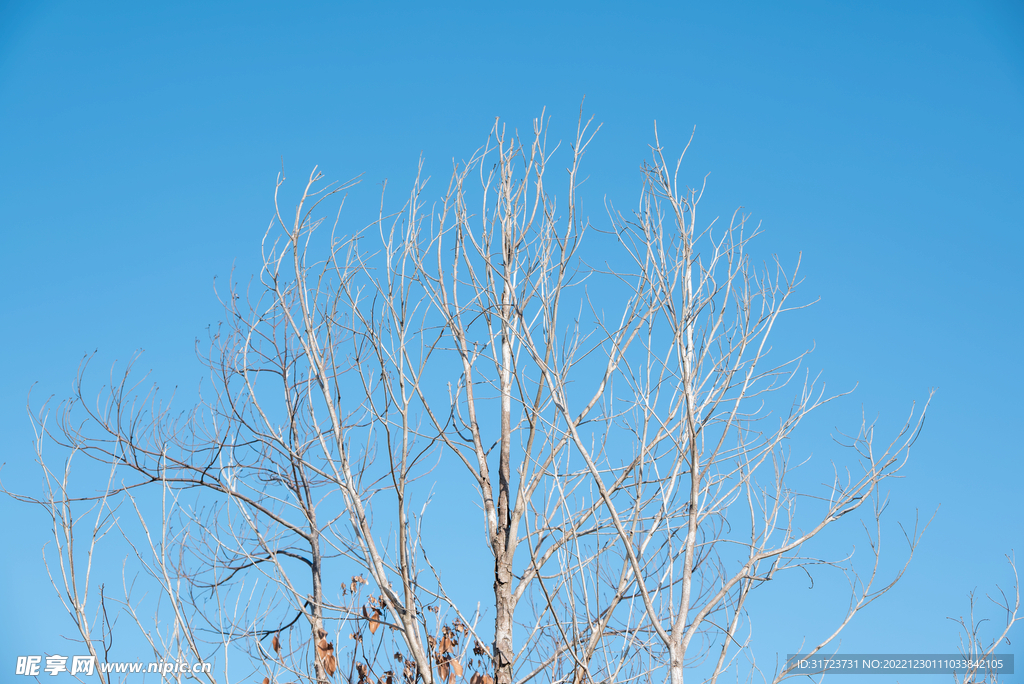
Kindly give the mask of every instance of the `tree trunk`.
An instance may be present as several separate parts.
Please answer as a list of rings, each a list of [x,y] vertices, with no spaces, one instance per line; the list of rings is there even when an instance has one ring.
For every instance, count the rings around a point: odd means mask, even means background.
[[[511,332],[511,298],[512,286],[509,272],[512,267],[511,231],[503,227],[504,278],[501,301],[502,346],[500,368],[501,413],[500,418],[500,449],[498,475],[499,481],[497,521],[497,533],[494,540],[495,568],[494,592],[495,596],[495,637],[493,658],[496,684],[511,684],[513,676],[513,625],[514,603],[512,595],[512,564],[515,548],[514,532],[511,528],[510,485],[512,349]]]
[[[684,680],[684,670],[683,665],[684,659],[681,647],[678,642],[669,646],[669,663],[671,684],[683,684]]]
[[[316,524],[315,512],[311,507],[307,513],[310,519],[311,538],[310,542],[311,550],[311,568],[312,590],[311,601],[313,645],[313,655],[315,676],[318,684],[329,684],[327,671],[321,655],[320,642],[327,639],[328,633],[324,626],[323,619],[323,594],[321,572],[321,559],[318,530]]]
[[[496,557],[494,590],[496,614],[495,623],[495,635],[493,659],[496,684],[511,684],[513,676],[513,620],[514,606],[512,596],[512,576],[510,559],[505,556]]]

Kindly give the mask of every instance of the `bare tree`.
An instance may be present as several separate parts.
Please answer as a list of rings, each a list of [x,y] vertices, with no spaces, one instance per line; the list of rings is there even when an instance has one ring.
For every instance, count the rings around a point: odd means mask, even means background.
[[[1005,623],[1001,630],[996,626],[997,633],[995,637],[988,640],[983,636],[984,626],[991,619],[982,617],[976,590],[969,592],[969,611],[966,617],[951,618],[959,627],[959,653],[967,665],[963,670],[957,673],[954,679],[959,684],[971,684],[983,681],[995,684],[999,681],[998,668],[992,666],[992,662],[1001,660],[995,653],[997,647],[1004,641],[1009,644],[1008,634],[1015,623],[1024,619],[1020,614],[1020,600],[1019,581],[1014,558],[1008,555],[1007,560],[1013,574],[1012,601],[1005,591],[997,587],[998,596],[986,595],[987,602],[993,605],[1004,617]]]
[[[858,611],[886,592],[903,574],[878,580],[886,480],[900,472],[924,418],[921,409],[885,447],[876,447],[871,424],[839,444],[825,484],[810,486],[788,448],[802,418],[833,398],[801,367],[804,355],[776,360],[770,339],[781,317],[793,310],[797,273],[777,260],[759,267],[748,251],[757,232],[738,211],[726,228],[696,219],[703,188],[687,189],[655,140],[638,207],[628,215],[609,207],[608,220],[593,226],[580,210],[581,160],[596,131],[581,118],[571,149],[564,206],[545,185],[552,156],[543,119],[524,140],[497,123],[485,147],[455,169],[437,200],[425,200],[426,177],[419,175],[405,204],[358,231],[343,230],[341,202],[332,224],[326,223],[325,204],[354,185],[328,185],[314,169],[292,214],[278,206],[263,241],[263,271],[247,288],[232,284],[223,298],[225,319],[200,355],[211,375],[194,406],[178,414],[153,390],[145,394],[129,363],[94,403],[80,380],[50,427],[45,406],[37,414],[39,460],[53,486],[38,500],[53,515],[61,590],[83,641],[100,662],[108,660],[111,619],[88,604],[96,545],[113,528],[128,543],[133,567],[156,583],[160,613],[147,620],[138,610],[127,571],[119,606],[141,627],[157,657],[222,660],[224,682],[241,672],[226,665],[228,656],[248,663],[242,675],[276,681],[423,682],[624,682],[661,677],[680,684],[687,669],[712,682],[751,652],[747,596],[781,572],[831,566],[848,575],[852,594],[844,618],[810,648],[827,649]],[[481,528],[493,565],[493,592],[484,610],[466,611],[443,581],[447,561],[440,534],[470,540]],[[852,513],[864,519],[873,555],[863,572],[849,559],[810,558],[806,544]],[[449,496],[478,497],[481,521],[433,520],[428,504],[436,480]],[[71,458],[99,467],[105,482],[96,492],[72,491]],[[43,449],[60,449],[63,475],[48,468]],[[920,536],[917,529],[906,535],[908,563]],[[85,528],[76,507],[93,511]],[[793,675],[778,667],[772,682]]]

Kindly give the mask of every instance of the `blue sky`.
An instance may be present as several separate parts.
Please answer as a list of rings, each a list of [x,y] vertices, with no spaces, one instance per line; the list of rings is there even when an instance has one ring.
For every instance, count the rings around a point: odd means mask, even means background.
[[[891,428],[935,386],[930,416],[906,473],[893,492],[893,515],[902,520],[939,511],[903,584],[859,618],[850,636],[862,651],[956,651],[956,631],[946,617],[964,613],[969,589],[988,591],[1012,583],[1003,556],[1014,549],[1024,557],[1024,508],[1020,504],[1024,451],[1017,436],[1023,411],[1021,267],[1024,191],[1024,4],[982,1],[967,3],[452,3],[442,5],[321,3],[0,3],[0,280],[6,321],[0,351],[9,361],[0,384],[3,484],[20,492],[39,488],[25,397],[65,396],[82,355],[97,349],[97,369],[145,348],[143,363],[161,383],[193,388],[199,377],[192,341],[219,317],[212,278],[254,271],[279,169],[298,179],[317,163],[331,179],[365,174],[362,188],[352,196],[352,215],[371,209],[383,180],[404,195],[421,154],[438,179],[481,144],[496,116],[524,130],[545,106],[555,135],[569,141],[580,103],[604,125],[586,161],[593,195],[633,202],[655,119],[666,147],[679,151],[697,127],[685,168],[693,179],[710,173],[707,205],[725,218],[740,204],[766,229],[760,245],[790,261],[803,252],[803,298],[820,302],[794,319],[785,334],[816,348],[811,363],[835,389],[859,388],[808,428],[822,434],[865,413]],[[0,668],[16,655],[54,649],[55,633],[71,628],[40,571],[46,519],[2,497],[0,587]],[[1018,654],[1024,628],[1010,637]]]

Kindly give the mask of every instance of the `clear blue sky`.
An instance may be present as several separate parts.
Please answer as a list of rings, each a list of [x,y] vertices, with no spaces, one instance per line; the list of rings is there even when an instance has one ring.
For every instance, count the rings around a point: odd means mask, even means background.
[[[811,428],[824,432],[865,412],[891,427],[934,386],[939,389],[904,479],[894,487],[893,516],[906,521],[942,506],[903,584],[857,619],[849,641],[862,651],[955,651],[956,630],[944,617],[963,614],[971,588],[986,592],[1011,583],[1003,555],[1015,549],[1024,567],[1023,449],[1019,437],[1024,411],[1021,262],[1024,224],[1024,4],[981,0],[955,3],[467,3],[463,4],[0,2],[0,277],[4,320],[0,352],[8,360],[0,382],[3,483],[22,492],[39,486],[25,401],[34,382],[36,397],[66,394],[83,353],[98,349],[97,370],[144,347],[144,363],[163,384],[196,385],[193,340],[219,317],[212,278],[253,271],[281,161],[294,179],[318,163],[331,179],[366,174],[352,211],[371,206],[380,180],[404,194],[421,152],[436,178],[482,143],[496,115],[523,129],[546,106],[556,135],[570,137],[581,98],[603,127],[588,156],[591,185],[624,205],[633,201],[655,118],[667,146],[678,151],[696,125],[696,139],[686,167],[693,178],[710,172],[709,206],[726,216],[742,204],[767,230],[761,244],[790,260],[803,251],[804,297],[821,301],[798,318],[787,333],[817,347],[812,361],[834,389],[860,388]],[[16,655],[58,649],[55,634],[71,629],[41,572],[45,522],[40,514],[0,497],[0,678],[6,679]],[[1023,657],[1024,629],[1017,628],[1010,650]]]

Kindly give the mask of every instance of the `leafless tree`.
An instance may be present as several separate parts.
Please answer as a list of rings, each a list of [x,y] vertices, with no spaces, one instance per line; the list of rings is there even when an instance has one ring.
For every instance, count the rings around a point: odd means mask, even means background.
[[[1007,560],[1014,577],[1012,601],[1006,592],[997,587],[998,596],[986,595],[987,602],[995,606],[997,612],[1004,616],[1005,623],[1001,630],[996,626],[997,635],[987,641],[983,635],[985,623],[991,620],[982,616],[982,610],[975,589],[969,593],[969,615],[950,619],[957,623],[960,632],[959,647],[959,654],[968,665],[954,676],[954,680],[960,684],[977,684],[984,682],[995,684],[999,681],[998,668],[992,666],[992,662],[1000,660],[995,649],[1005,641],[1009,645],[1008,634],[1015,623],[1024,619],[1020,614],[1020,602],[1019,581],[1014,558],[1007,555]]]
[[[39,458],[51,487],[38,502],[53,515],[60,592],[84,642],[101,663],[109,659],[113,597],[94,601],[96,547],[111,529],[129,546],[119,607],[138,624],[157,657],[223,662],[210,682],[239,676],[276,681],[433,684],[466,676],[474,684],[625,682],[664,678],[680,684],[687,670],[711,683],[750,654],[749,594],[782,572],[834,568],[850,577],[847,614],[809,652],[828,648],[857,612],[886,592],[903,575],[878,579],[886,480],[901,471],[925,414],[913,411],[900,432],[880,448],[866,421],[854,437],[839,439],[824,485],[810,485],[803,472],[817,463],[790,455],[791,438],[804,417],[833,398],[802,368],[803,354],[777,360],[770,339],[780,318],[796,308],[797,267],[757,263],[748,250],[758,231],[737,211],[727,227],[696,218],[703,189],[679,185],[681,162],[668,164],[656,136],[637,208],[628,215],[608,206],[607,219],[593,225],[580,210],[581,161],[595,131],[582,117],[571,147],[564,204],[545,186],[553,157],[542,118],[525,139],[496,124],[484,148],[454,168],[445,190],[431,202],[420,174],[400,211],[385,211],[361,230],[344,230],[341,206],[330,223],[325,208],[355,184],[327,185],[314,169],[292,214],[284,212],[278,179],[275,216],[263,240],[263,272],[245,288],[232,284],[223,298],[225,318],[200,355],[210,373],[197,402],[183,413],[126,367],[93,402],[79,377],[73,397],[54,412],[37,411]],[[466,611],[443,581],[452,551],[469,556],[481,528],[493,568],[493,594],[484,610]],[[807,543],[853,513],[863,519],[872,554],[865,565],[807,555]],[[482,520],[435,519],[429,504],[435,484],[448,497],[477,496]],[[103,486],[91,493],[72,486],[71,460],[104,473]],[[135,572],[156,584],[155,617],[143,617],[134,593]],[[60,449],[62,470],[50,470],[43,450]],[[921,531],[906,533],[908,564]],[[772,682],[794,675],[790,669],[776,668]],[[247,666],[228,668],[228,655]]]

